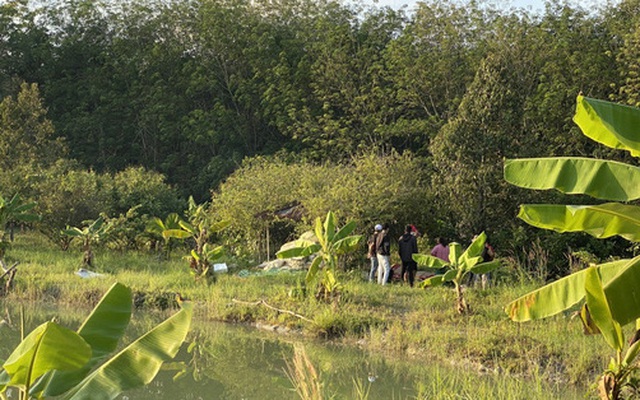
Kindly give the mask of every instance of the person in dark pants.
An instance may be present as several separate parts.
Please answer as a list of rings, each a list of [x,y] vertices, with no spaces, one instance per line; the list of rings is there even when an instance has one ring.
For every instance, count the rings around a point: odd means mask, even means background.
[[[399,253],[402,263],[402,270],[401,275],[403,280],[407,283],[407,280],[412,288],[414,284],[415,274],[417,270],[417,263],[413,260],[412,255],[418,252],[417,242],[416,238],[412,233],[412,225],[406,225],[405,232],[399,239]]]

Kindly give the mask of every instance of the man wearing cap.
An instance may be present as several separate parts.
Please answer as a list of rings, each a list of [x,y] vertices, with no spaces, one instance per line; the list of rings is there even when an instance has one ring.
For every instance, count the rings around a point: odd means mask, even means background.
[[[369,238],[367,242],[368,246],[368,250],[367,257],[371,262],[371,267],[369,275],[369,282],[374,282],[377,277],[376,275],[378,267],[378,262],[377,258],[376,245],[377,236],[382,229],[382,225],[378,224],[375,225],[373,234]]]

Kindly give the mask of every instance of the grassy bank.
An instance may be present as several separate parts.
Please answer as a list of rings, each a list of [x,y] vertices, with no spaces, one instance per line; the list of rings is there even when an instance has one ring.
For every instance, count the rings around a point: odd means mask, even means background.
[[[121,253],[97,250],[95,271],[105,275],[99,278],[84,279],[74,274],[80,266],[80,250],[62,252],[37,235],[19,236],[9,254],[9,261],[20,261],[14,289],[4,301],[32,301],[81,306],[93,304],[113,282],[118,281],[131,287],[136,293],[137,304],[142,307],[164,308],[174,305],[175,293],[196,301],[202,318],[223,321],[258,323],[302,333],[356,344],[364,348],[413,358],[418,362],[440,362],[457,366],[471,366],[481,372],[531,376],[547,381],[583,385],[591,383],[606,364],[609,355],[601,338],[582,336],[579,320],[564,314],[544,321],[519,324],[509,321],[503,310],[505,304],[534,288],[534,284],[502,284],[485,291],[470,289],[465,293],[472,308],[471,315],[461,317],[455,313],[453,305],[454,294],[447,288],[433,288],[426,290],[397,285],[383,287],[365,282],[357,271],[342,275],[343,288],[340,301],[332,304],[321,303],[301,294],[302,273],[288,273],[241,276],[234,274],[221,275],[215,284],[195,283],[179,253],[165,261],[150,253]]]

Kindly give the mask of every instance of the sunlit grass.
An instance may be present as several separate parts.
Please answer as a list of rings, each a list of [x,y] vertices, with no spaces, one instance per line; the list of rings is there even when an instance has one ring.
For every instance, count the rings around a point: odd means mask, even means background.
[[[601,337],[583,337],[579,321],[567,313],[543,320],[519,324],[510,321],[503,309],[506,304],[533,289],[536,285],[528,283],[501,284],[486,291],[467,289],[465,295],[472,309],[471,315],[459,316],[455,311],[452,289],[444,287],[421,289],[395,284],[384,287],[364,281],[358,273],[343,274],[340,301],[332,303],[319,302],[309,293],[304,293],[304,272],[288,272],[241,277],[234,273],[220,275],[215,283],[195,281],[180,253],[176,252],[168,261],[148,252],[119,252],[96,249],[95,271],[104,275],[100,278],[84,279],[74,274],[80,268],[81,250],[72,248],[64,253],[37,234],[19,235],[9,254],[9,261],[20,261],[14,290],[6,299],[89,307],[116,281],[127,285],[152,308],[174,307],[176,293],[197,303],[198,313],[205,319],[275,325],[313,336],[336,339],[377,352],[399,355],[424,362],[448,363],[490,374],[507,374],[554,383],[588,385],[606,365],[609,353]]]

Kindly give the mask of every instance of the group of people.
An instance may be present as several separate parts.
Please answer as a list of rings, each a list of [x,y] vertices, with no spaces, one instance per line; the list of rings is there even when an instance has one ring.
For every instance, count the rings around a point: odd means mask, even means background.
[[[390,262],[391,250],[391,240],[389,234],[389,224],[382,225],[378,224],[374,227],[374,231],[368,241],[368,252],[367,256],[371,262],[371,266],[369,277],[369,282],[377,281],[380,285],[385,285],[390,281],[391,275],[391,266]],[[406,225],[404,234],[398,239],[399,249],[399,253],[402,263],[401,276],[403,280],[413,287],[418,264],[413,260],[412,255],[418,253],[417,238],[418,232],[414,225]]]
[[[390,260],[391,252],[391,240],[389,234],[389,224],[376,224],[373,233],[368,240],[368,251],[367,258],[370,259],[371,265],[369,276],[369,282],[377,282],[378,284],[385,285],[390,282],[392,276]],[[414,286],[415,279],[417,268],[417,264],[413,259],[413,254],[418,253],[417,236],[420,234],[414,225],[407,225],[403,234],[398,240],[398,251],[401,261],[401,279],[412,287]],[[449,250],[448,241],[444,238],[440,237],[436,239],[436,244],[429,253],[433,256],[441,259],[446,262],[449,262]],[[486,242],[481,256],[484,262],[491,261],[494,256],[493,248]],[[484,274],[480,277],[474,277],[474,283],[481,280],[483,290],[488,284],[488,274]]]

